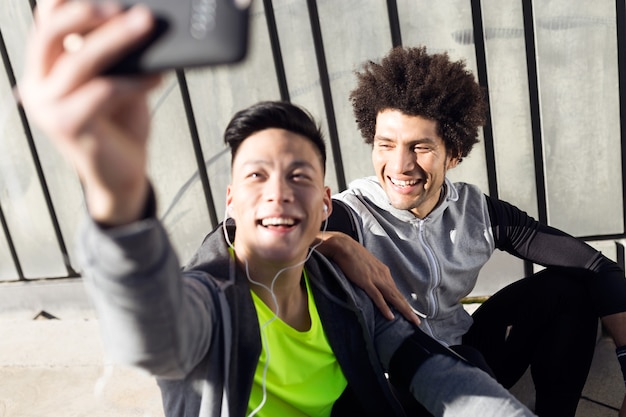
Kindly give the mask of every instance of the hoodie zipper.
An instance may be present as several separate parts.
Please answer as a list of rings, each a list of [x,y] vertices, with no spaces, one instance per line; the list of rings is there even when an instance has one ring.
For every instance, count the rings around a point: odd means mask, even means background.
[[[435,295],[435,290],[439,287],[441,280],[437,261],[433,251],[426,241],[424,235],[425,219],[418,219],[417,223],[418,227],[418,233],[419,241],[425,251],[432,273],[431,279],[429,281],[427,296],[427,303],[430,307],[428,317],[429,319],[437,316],[439,309],[437,299]],[[432,328],[429,324],[427,319],[424,322],[428,328],[429,332],[434,338],[438,339],[434,333]]]

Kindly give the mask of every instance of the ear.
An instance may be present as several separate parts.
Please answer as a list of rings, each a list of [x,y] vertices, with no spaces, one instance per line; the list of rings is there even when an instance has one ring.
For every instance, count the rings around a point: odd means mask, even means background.
[[[230,183],[227,187],[226,192],[226,205],[228,213],[231,217],[233,216],[232,209],[232,201],[233,199],[231,186]]]
[[[324,212],[323,218],[324,220],[328,218],[332,212],[332,203],[331,192],[330,188],[326,186],[324,190],[323,205],[328,208]]]
[[[461,157],[459,156],[454,156],[450,154],[447,157],[446,169],[448,170],[456,167],[461,161]]]

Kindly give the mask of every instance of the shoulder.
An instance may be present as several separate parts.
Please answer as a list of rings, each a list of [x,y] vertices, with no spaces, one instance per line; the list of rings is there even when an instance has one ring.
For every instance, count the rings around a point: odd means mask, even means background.
[[[367,202],[378,205],[387,203],[388,199],[383,189],[375,175],[354,180],[350,183],[348,189],[340,193],[333,196],[333,198],[344,201],[350,205],[355,206],[361,203],[365,204]]]
[[[452,193],[456,193],[459,197],[466,198],[475,198],[484,199],[485,195],[483,191],[477,185],[469,183],[463,182],[452,182],[446,179],[446,185],[451,189]],[[450,198],[450,191],[448,195]]]
[[[306,265],[308,272],[312,278],[312,282],[317,286],[321,293],[331,301],[346,305],[357,306],[359,310],[369,311],[373,306],[373,302],[362,289],[350,282],[338,265],[333,262],[320,253],[315,251]]]
[[[452,182],[446,179],[446,203],[450,209],[459,211],[461,212],[470,211],[487,212],[487,196],[479,187],[473,184],[462,182]]]
[[[183,269],[185,271],[192,271],[192,270],[205,272],[211,275],[214,279],[223,280],[227,279],[229,275],[230,259],[230,255],[228,251],[228,245],[225,238],[226,234],[234,234],[234,223],[217,225],[204,239],[202,243],[195,253]]]

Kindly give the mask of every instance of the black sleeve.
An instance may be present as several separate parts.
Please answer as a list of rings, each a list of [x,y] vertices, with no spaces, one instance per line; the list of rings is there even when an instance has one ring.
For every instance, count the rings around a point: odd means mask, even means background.
[[[486,196],[488,210],[496,248],[503,250],[520,258],[540,265],[547,266],[584,269],[593,272],[598,281],[591,290],[598,293],[600,298],[604,315],[620,311],[626,311],[626,280],[621,267],[585,242],[562,231],[546,225],[539,222],[520,209],[506,202]]]

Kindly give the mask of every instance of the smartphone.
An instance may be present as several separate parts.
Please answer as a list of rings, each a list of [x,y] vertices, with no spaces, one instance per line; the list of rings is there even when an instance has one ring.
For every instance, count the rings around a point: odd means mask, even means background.
[[[235,63],[245,59],[248,47],[249,11],[251,0],[120,0],[123,6],[128,7],[141,2],[150,8],[155,17],[156,27],[149,39],[107,70],[107,74],[129,75],[214,65]],[[108,0],[92,0],[101,2]]]

